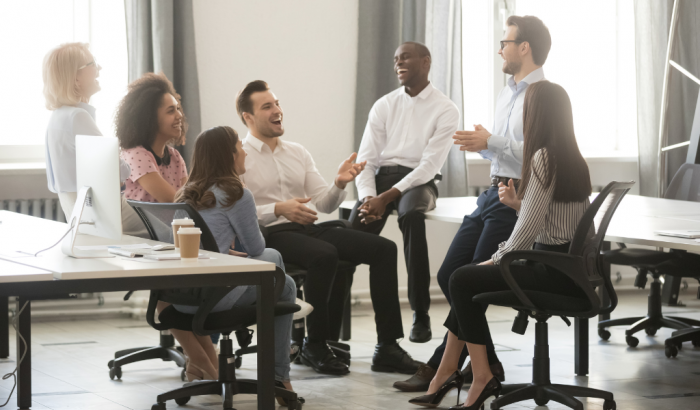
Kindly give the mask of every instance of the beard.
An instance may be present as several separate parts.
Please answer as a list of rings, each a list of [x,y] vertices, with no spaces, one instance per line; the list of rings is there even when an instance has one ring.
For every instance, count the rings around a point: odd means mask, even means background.
[[[515,62],[505,62],[503,66],[502,70],[505,74],[514,75],[520,71],[522,65],[523,64],[519,61]]]

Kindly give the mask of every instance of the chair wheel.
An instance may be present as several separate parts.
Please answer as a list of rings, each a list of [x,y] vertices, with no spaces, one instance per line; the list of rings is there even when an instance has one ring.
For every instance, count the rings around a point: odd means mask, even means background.
[[[549,399],[541,399],[535,398],[535,403],[539,406],[545,406],[549,401]]]
[[[153,405],[152,404],[151,410],[166,410],[166,404],[164,403],[157,403]]]
[[[175,401],[178,405],[183,405],[187,404],[190,400],[190,398],[189,396],[187,397],[176,398]]]
[[[639,343],[639,341],[636,337],[632,336],[626,336],[626,343],[631,347],[637,347]]]
[[[692,345],[695,347],[700,347],[700,339],[697,339],[692,341]]]
[[[599,329],[598,332],[600,338],[605,341],[609,340],[610,336],[611,338],[611,334],[608,330],[604,329]]]
[[[187,382],[186,371],[184,368],[181,372],[180,378],[181,376],[181,381],[185,382],[186,380]]]
[[[652,327],[646,327],[645,330],[646,334],[650,336],[654,336],[656,334],[657,330],[656,328]]]
[[[122,375],[122,371],[121,367],[111,367],[109,371],[109,375],[111,380],[115,380],[115,378],[119,380],[121,380]]]
[[[666,345],[665,348],[665,354],[667,358],[669,358],[676,357],[678,353],[678,348],[674,345]]]
[[[242,356],[236,356],[234,364],[236,369],[240,369],[242,365]]]
[[[108,363],[108,368],[112,369],[110,368],[114,367],[114,360],[110,360]]]
[[[603,409],[606,410],[616,410],[616,402],[613,400],[605,400],[604,402]]]

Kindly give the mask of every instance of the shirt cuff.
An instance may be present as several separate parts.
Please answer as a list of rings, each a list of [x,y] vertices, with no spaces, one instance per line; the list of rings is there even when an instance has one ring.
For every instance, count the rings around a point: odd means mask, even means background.
[[[508,139],[504,137],[500,136],[493,135],[489,138],[487,146],[489,150],[497,155],[502,152],[505,148]]]
[[[275,215],[275,203],[265,205],[257,206],[257,211],[258,215],[257,216],[260,223],[264,226],[266,226],[271,223],[279,219]]]
[[[410,185],[410,183],[406,181],[406,178],[403,178],[403,179],[394,185],[393,187],[397,189],[402,193],[408,189],[409,189]]]

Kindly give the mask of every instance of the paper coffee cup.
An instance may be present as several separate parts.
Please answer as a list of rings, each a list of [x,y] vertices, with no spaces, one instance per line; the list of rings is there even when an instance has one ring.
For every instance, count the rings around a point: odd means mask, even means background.
[[[181,227],[178,232],[180,247],[180,256],[182,260],[197,260],[199,255],[200,246],[201,230],[195,227]]]
[[[177,250],[179,247],[179,241],[177,233],[180,228],[184,226],[187,227],[194,227],[194,220],[187,218],[182,219],[174,219],[172,222],[173,235],[174,245]]]

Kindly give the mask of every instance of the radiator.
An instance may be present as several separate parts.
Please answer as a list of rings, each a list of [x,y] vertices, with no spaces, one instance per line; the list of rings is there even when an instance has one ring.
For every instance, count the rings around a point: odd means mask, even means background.
[[[60,204],[59,198],[47,198],[43,199],[27,199],[7,200],[0,202],[0,209],[2,209],[23,214],[62,222],[66,221],[65,216]]]
[[[478,197],[482,192],[486,191],[491,187],[489,186],[470,186],[468,189],[468,196],[476,196]],[[604,187],[602,186],[592,186],[592,191],[596,193],[600,192]]]

